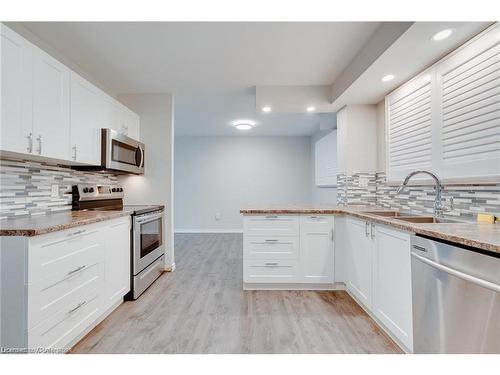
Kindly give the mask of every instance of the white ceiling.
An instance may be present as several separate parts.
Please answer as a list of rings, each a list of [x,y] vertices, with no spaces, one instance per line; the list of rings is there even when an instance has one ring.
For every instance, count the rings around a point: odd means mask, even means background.
[[[243,89],[241,90],[230,90],[222,92],[210,92],[176,96],[175,101],[175,136],[182,136],[308,136],[319,130],[320,116],[323,123],[330,123],[334,126],[335,114],[297,113],[263,113],[255,109],[255,94],[254,89]],[[243,131],[238,130],[230,124],[237,119],[248,119],[258,122],[253,130]]]
[[[76,64],[98,82],[117,93],[168,92],[178,93],[198,91],[203,89],[212,90],[238,89],[260,85],[310,85],[331,84],[378,27],[380,22],[349,22],[239,23],[205,22],[191,23],[157,22],[23,22],[24,26]]]

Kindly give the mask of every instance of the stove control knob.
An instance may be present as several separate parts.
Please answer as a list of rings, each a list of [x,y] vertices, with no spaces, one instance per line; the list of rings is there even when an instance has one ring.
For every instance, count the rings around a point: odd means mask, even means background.
[[[116,188],[112,188],[111,190],[112,192],[116,192],[118,190]]]
[[[83,190],[83,193],[87,193],[88,192],[88,188],[84,187],[86,188],[83,188],[82,192]]]
[[[119,190],[121,192],[123,192],[123,188],[120,187]]]
[[[92,187],[90,187],[89,190],[90,193],[93,193],[94,192],[94,188]]]

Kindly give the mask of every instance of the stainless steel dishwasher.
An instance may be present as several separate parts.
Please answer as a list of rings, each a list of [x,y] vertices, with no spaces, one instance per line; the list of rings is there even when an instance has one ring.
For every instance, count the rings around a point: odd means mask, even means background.
[[[411,239],[412,251],[411,256],[412,282],[414,353],[500,353],[500,254],[488,254],[416,236]]]

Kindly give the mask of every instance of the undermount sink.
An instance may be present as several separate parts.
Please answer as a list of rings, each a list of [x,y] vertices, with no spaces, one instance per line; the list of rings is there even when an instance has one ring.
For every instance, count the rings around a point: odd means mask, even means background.
[[[460,221],[454,220],[452,219],[440,218],[429,216],[408,216],[406,217],[394,217],[395,220],[399,220],[408,222],[417,223],[437,223],[435,224],[444,223],[463,223]]]
[[[361,213],[366,214],[368,214],[377,216],[393,218],[399,217],[403,217],[416,216],[413,214],[403,213],[396,211],[364,211]]]

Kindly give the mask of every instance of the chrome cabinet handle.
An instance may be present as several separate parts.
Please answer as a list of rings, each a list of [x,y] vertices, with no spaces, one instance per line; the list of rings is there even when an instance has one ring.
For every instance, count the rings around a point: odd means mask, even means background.
[[[76,144],[72,147],[73,151],[73,160],[76,160],[77,158],[77,148]]]
[[[334,240],[334,229],[331,229],[330,232],[331,241],[333,242]]]
[[[68,234],[68,236],[73,236],[81,234],[85,232],[87,230],[81,230]]]
[[[68,272],[68,275],[71,275],[76,273],[86,268],[87,266],[88,265],[84,265],[80,266],[73,270]]]
[[[421,246],[417,245],[413,245],[412,247],[417,250],[424,252],[425,252],[429,251],[425,248]]]
[[[265,263],[265,266],[270,267],[278,266],[278,263],[274,262],[272,263]]]
[[[30,153],[34,152],[33,151],[33,133],[30,132],[28,136],[27,135],[28,143],[27,152]]]
[[[372,222],[370,225],[370,235],[371,239],[374,239],[375,237],[374,228],[375,226]]]
[[[369,236],[369,232],[368,228],[369,224],[366,220],[365,225],[365,236],[367,237]]]
[[[70,309],[67,313],[67,314],[71,314],[75,312],[87,303],[87,301],[83,301],[81,302],[76,306],[72,309]]]
[[[279,217],[276,215],[267,215],[266,217],[265,215],[265,219],[270,219],[268,220],[276,219]]]
[[[266,239],[265,242],[270,243],[275,243],[279,241],[275,239],[274,239]]]
[[[37,138],[38,144],[39,142],[39,147],[37,151],[37,152],[40,156],[42,152],[42,135],[39,135]]]

